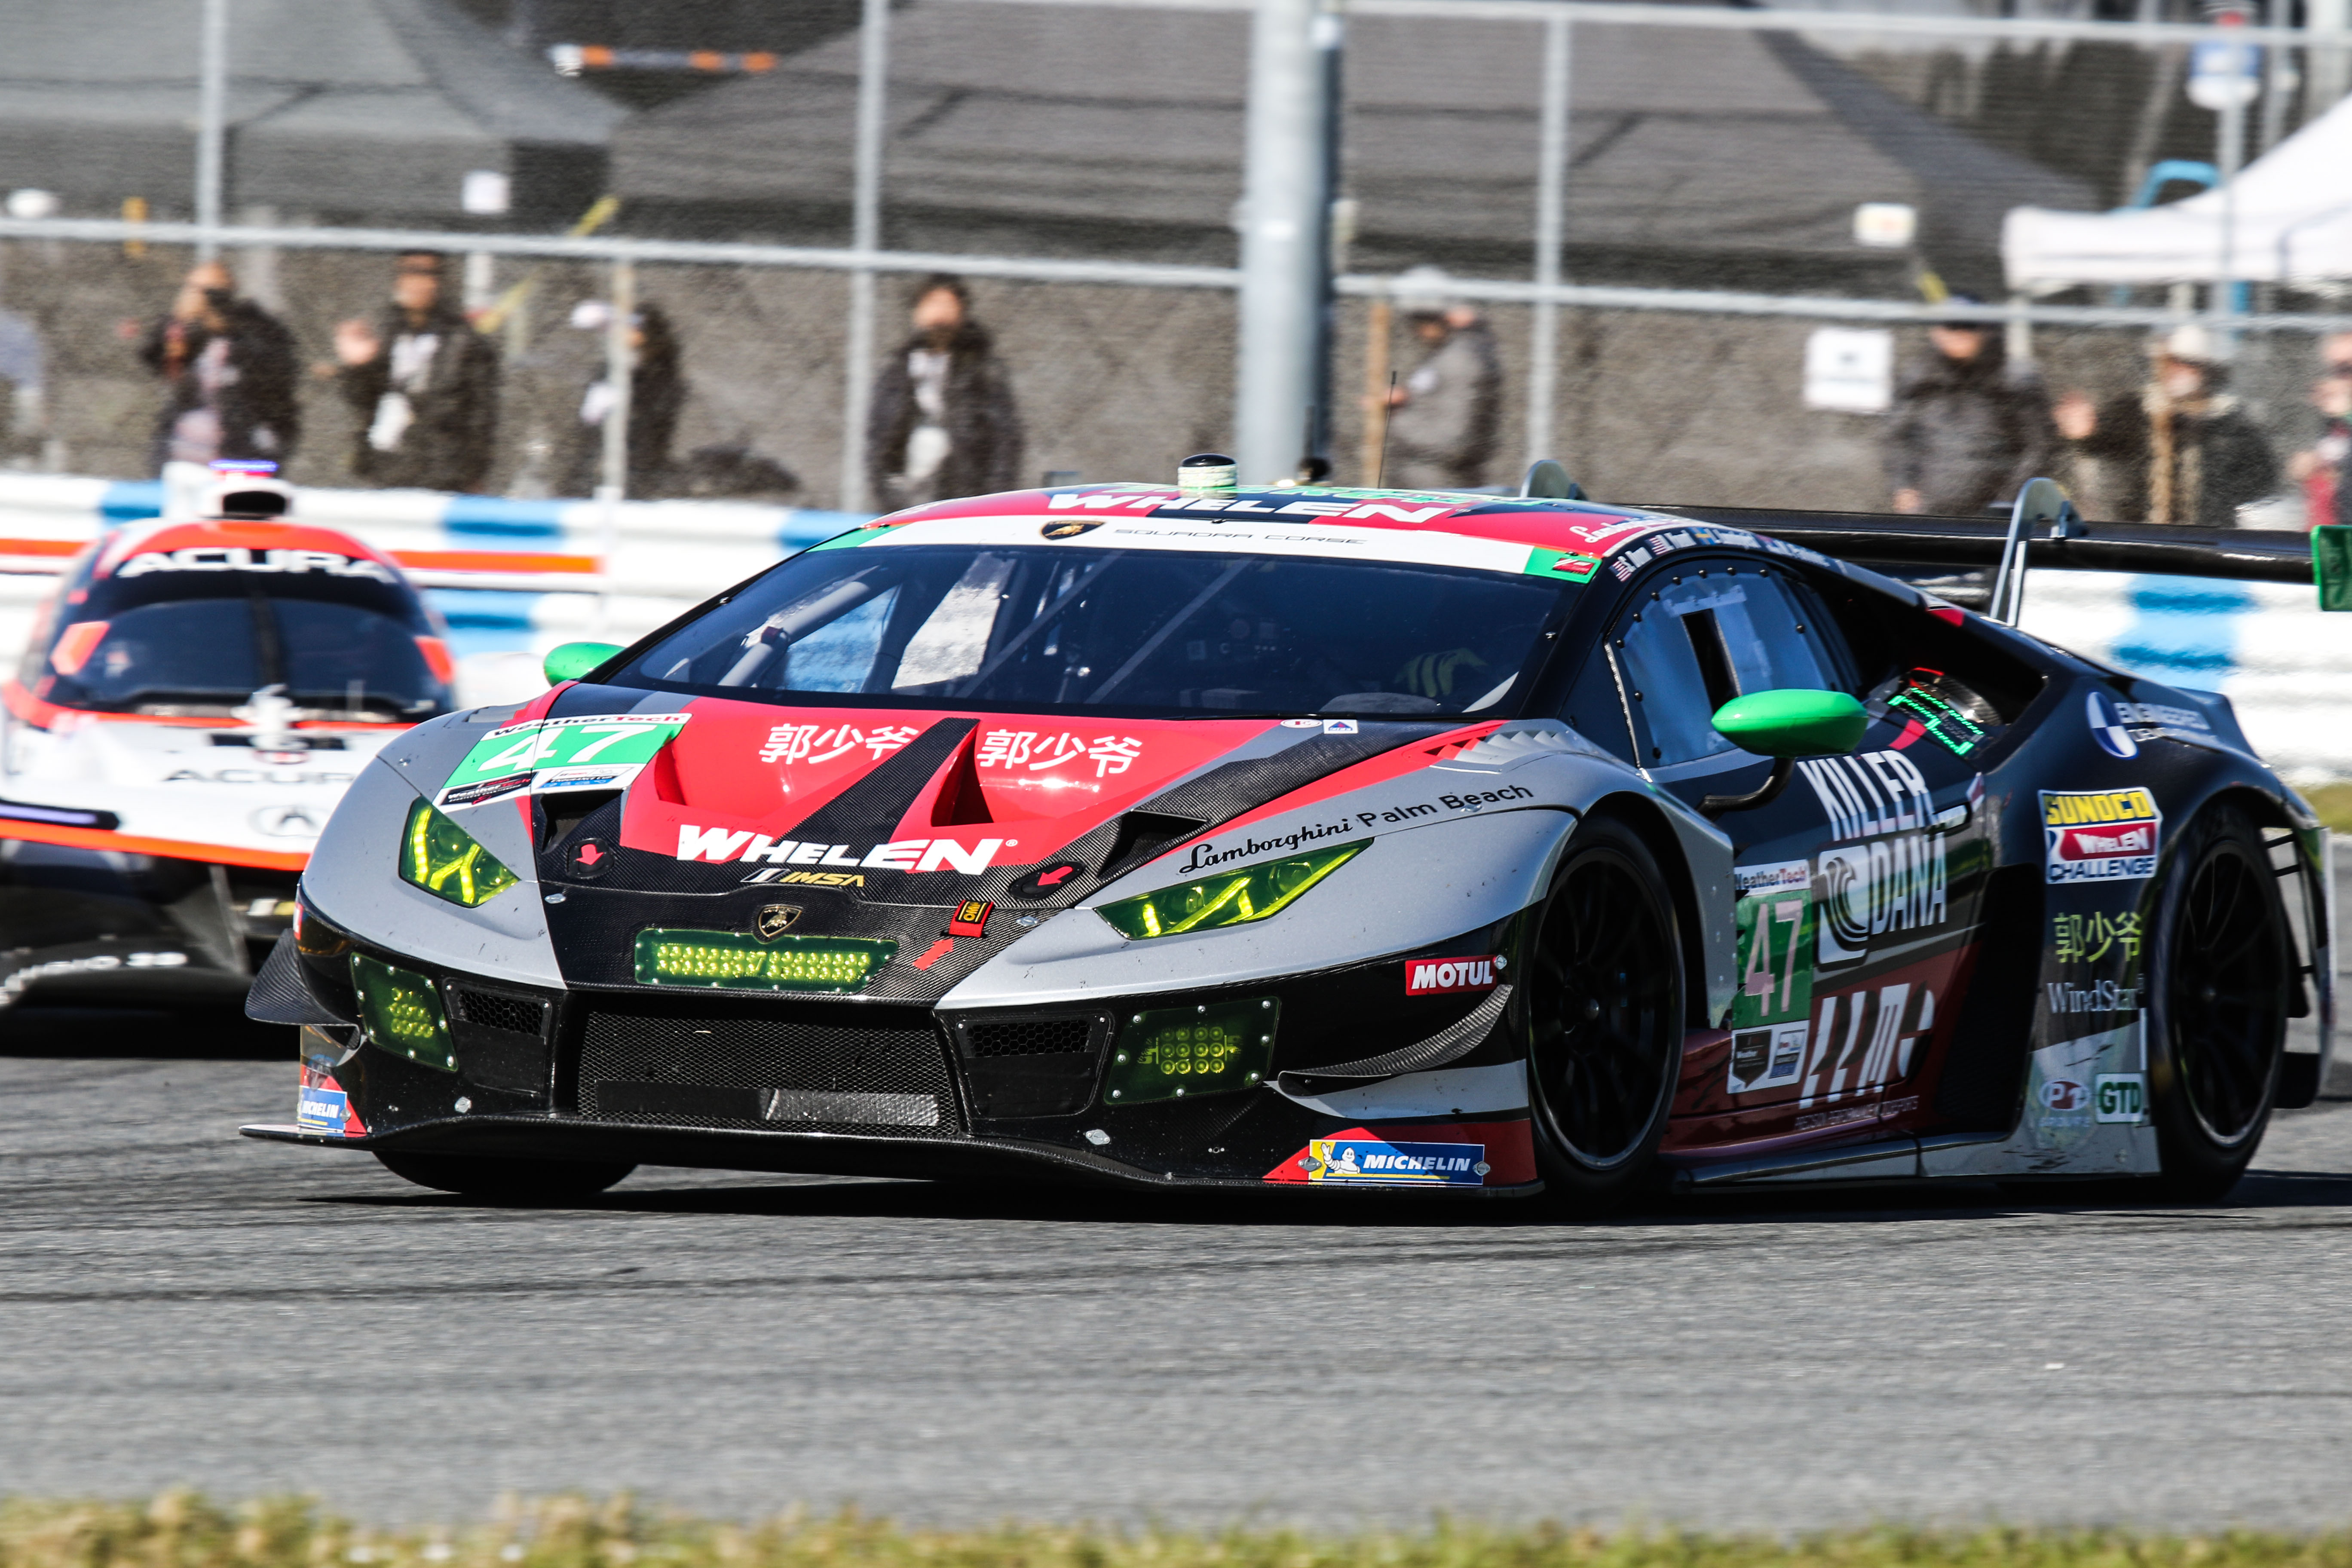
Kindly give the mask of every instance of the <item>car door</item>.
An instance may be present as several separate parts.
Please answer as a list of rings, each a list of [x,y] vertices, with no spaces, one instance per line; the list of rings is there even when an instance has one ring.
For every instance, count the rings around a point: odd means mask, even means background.
[[[1835,612],[1796,567],[1769,558],[1678,557],[1637,584],[1608,643],[1622,673],[1635,744],[1654,781],[1694,806],[1754,791],[1770,776],[1769,762],[1740,751],[1711,729],[1714,710],[1733,697],[1772,689],[1838,689],[1870,698],[1871,724],[1854,754],[1799,761],[1790,784],[1772,799],[1711,813],[1735,844],[1738,980],[1721,1081],[1687,1109],[1707,1109],[1726,1139],[1855,1129],[1916,1110],[1918,1097],[1906,1091],[1951,1019],[1969,923],[1953,898],[1951,833],[1963,825],[1976,773],[1901,703],[1908,678],[1864,668]]]

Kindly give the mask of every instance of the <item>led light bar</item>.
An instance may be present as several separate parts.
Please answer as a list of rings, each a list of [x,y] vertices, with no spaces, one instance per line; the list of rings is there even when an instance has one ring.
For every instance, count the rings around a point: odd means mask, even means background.
[[[1279,1013],[1279,999],[1264,997],[1152,1010],[1129,1016],[1121,1024],[1112,1061],[1105,1076],[1104,1099],[1112,1105],[1129,1105],[1255,1088],[1269,1070]]]
[[[458,1068],[436,982],[427,976],[355,952],[350,962],[353,986],[358,997],[361,1020],[372,1045],[437,1070],[455,1072]]]
[[[635,945],[635,978],[643,984],[813,993],[845,994],[860,991],[896,953],[898,944],[892,940],[820,936],[780,936],[768,942],[747,933],[684,928],[648,928],[637,933]]]

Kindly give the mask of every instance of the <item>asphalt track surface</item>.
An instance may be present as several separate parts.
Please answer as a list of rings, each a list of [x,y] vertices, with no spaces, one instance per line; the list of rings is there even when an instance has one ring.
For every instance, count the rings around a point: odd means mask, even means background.
[[[2186,1211],[2061,1194],[2033,1204],[1986,1186],[1915,1194],[1803,1194],[1654,1206],[1606,1226],[1558,1226],[1517,1205],[1169,1201],[975,1192],[926,1184],[645,1171],[593,1205],[550,1211],[488,1210],[405,1186],[363,1155],[258,1144],[233,1135],[239,1121],[291,1115],[290,1033],[176,1018],[23,1011],[0,1026],[0,1492],[129,1496],[184,1481],[224,1498],[299,1489],[381,1522],[478,1519],[500,1490],[616,1489],[743,1518],[803,1500],[950,1524],[1020,1518],[1421,1524],[1436,1510],[1499,1521],[1582,1520],[1786,1529],[1876,1520],[2320,1525],[2350,1521],[2352,1102],[2281,1117],[2249,1178],[2224,1207]]]

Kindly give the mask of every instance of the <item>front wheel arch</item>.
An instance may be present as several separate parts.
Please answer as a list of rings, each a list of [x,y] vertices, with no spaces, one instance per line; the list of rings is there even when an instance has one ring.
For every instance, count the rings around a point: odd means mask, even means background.
[[[1663,812],[1653,803],[1638,795],[1623,794],[1604,797],[1591,807],[1584,819],[1601,818],[1620,823],[1639,837],[1656,861],[1667,885],[1680,942],[1685,992],[1683,1017],[1686,1030],[1712,1026],[1707,995],[1708,955],[1706,951],[1706,927],[1698,906],[1692,872],[1678,837]],[[1564,841],[1561,855],[1563,861],[1577,831],[1572,829]]]

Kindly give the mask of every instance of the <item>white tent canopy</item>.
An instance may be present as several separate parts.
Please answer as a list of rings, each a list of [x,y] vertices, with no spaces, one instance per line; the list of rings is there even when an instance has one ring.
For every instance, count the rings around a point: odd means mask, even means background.
[[[2352,279],[2352,98],[2347,98],[2243,170],[2235,181],[2229,280],[2310,283]],[[2001,252],[2011,289],[2038,292],[2084,283],[2146,284],[2221,280],[2224,195],[2216,189],[2164,206],[2096,214],[2022,206],[2006,214]]]

